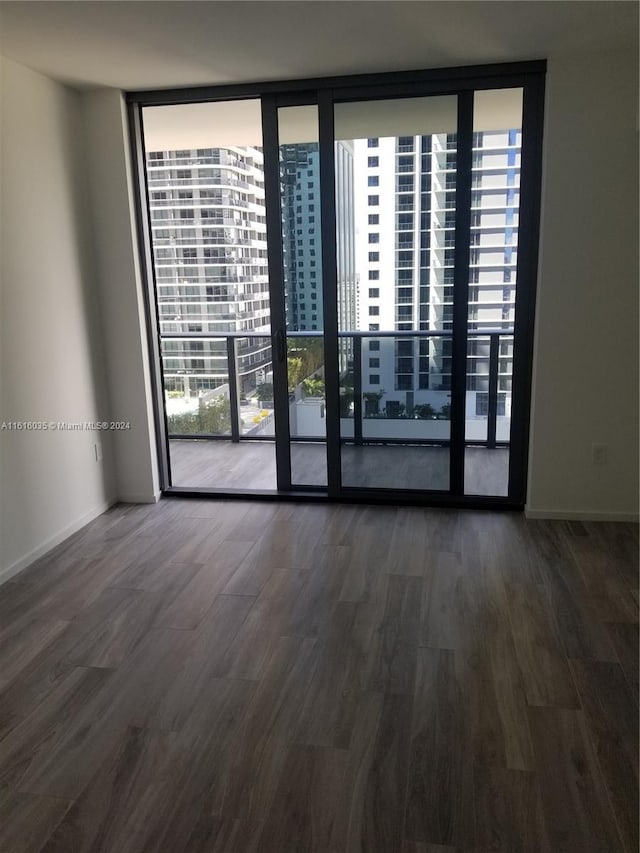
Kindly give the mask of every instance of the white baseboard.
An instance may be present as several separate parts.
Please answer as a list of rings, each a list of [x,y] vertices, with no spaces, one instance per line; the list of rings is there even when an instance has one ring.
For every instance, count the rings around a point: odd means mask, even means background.
[[[585,510],[558,510],[530,509],[525,506],[525,517],[532,519],[572,520],[591,521],[616,522],[627,522],[638,523],[640,517],[638,513],[610,512],[597,512]]]
[[[0,569],[0,585],[9,580],[35,561],[51,550],[106,511],[117,501],[105,501],[92,509],[43,542],[37,547],[4,569]]]

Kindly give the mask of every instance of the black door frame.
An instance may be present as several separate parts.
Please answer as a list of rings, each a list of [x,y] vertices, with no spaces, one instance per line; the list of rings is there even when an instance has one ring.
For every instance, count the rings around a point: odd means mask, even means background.
[[[142,267],[147,283],[145,304],[162,493],[168,495],[360,502],[523,509],[526,493],[533,336],[539,228],[544,96],[546,61],[527,62],[289,81],[130,92],[126,94],[133,172],[136,189],[136,220]],[[283,280],[279,180],[277,111],[279,107],[317,103],[319,120],[326,399],[338,400],[339,389],[333,143],[333,107],[336,102],[448,94],[458,96],[458,154],[457,158],[452,373],[452,414],[450,444],[450,488],[449,492],[346,488],[341,486],[339,407],[327,405],[327,436],[328,488],[323,491],[292,487],[285,345],[285,306]],[[169,443],[164,400],[155,274],[151,249],[151,228],[146,179],[142,111],[143,107],[257,98],[261,99],[264,149],[268,261],[270,285],[274,384],[275,388],[276,446],[278,491],[220,490],[171,486]],[[504,497],[464,495],[465,408],[472,150],[474,90],[523,88],[523,104],[520,197],[508,496]]]

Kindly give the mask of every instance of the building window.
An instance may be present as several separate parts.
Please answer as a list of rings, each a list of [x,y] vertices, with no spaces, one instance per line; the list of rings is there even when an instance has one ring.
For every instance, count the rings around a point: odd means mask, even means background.
[[[379,233],[377,232],[370,232],[368,236],[368,241],[370,244],[373,243],[379,243]]]
[[[368,258],[369,262],[378,262],[379,260],[379,252],[369,252],[368,254]]]
[[[380,342],[378,341],[370,341],[369,344],[369,351],[379,351],[380,349]]]
[[[372,175],[368,176],[368,186],[372,187],[376,187],[379,186],[379,177],[375,175]]]
[[[476,392],[476,416],[481,417],[487,417],[489,409],[489,394],[484,392]],[[506,407],[506,394],[502,393],[498,393],[497,404],[497,415],[505,417]]]
[[[380,310],[379,306],[369,306],[369,315],[372,316],[379,316],[380,312]]]
[[[379,331],[379,324],[369,324],[368,330],[370,331],[377,332]]]
[[[369,280],[379,280],[380,274],[379,270],[369,270],[368,275]]]
[[[380,383],[380,375],[378,374],[370,374],[369,377],[369,384],[372,385],[379,385]]]
[[[379,142],[378,138],[369,138],[367,143],[369,148],[374,148],[378,147]]]
[[[377,195],[369,195],[368,198],[368,205],[371,206],[378,206],[379,204],[379,196]]]
[[[380,293],[379,288],[369,288],[369,298],[379,298]]]
[[[372,368],[379,368],[380,366],[380,359],[377,357],[373,357],[369,358],[369,367]]]
[[[376,156],[370,156],[372,157],[368,157],[368,167],[371,168],[375,168],[379,166],[379,158]]]
[[[368,219],[368,224],[371,225],[378,225],[379,223],[379,214],[369,214]]]

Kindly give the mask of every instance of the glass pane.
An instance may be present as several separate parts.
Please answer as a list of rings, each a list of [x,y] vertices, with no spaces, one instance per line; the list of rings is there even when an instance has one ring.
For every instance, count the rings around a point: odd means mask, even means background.
[[[278,111],[279,129],[280,188],[286,316],[287,362],[292,486],[327,486],[326,440],[326,412],[324,370],[322,267],[320,223],[320,181],[317,106],[283,107]]]
[[[522,107],[522,88],[476,92],[474,99],[474,119],[468,335],[466,414],[466,439],[479,445],[465,448],[465,493],[472,494],[506,496],[508,492],[509,447],[513,356],[513,331],[517,282],[517,267]]]
[[[455,201],[456,96],[337,104],[335,108],[339,332],[340,336],[342,477],[343,486],[421,490],[449,490],[451,351]],[[354,176],[351,184],[340,177],[348,167]],[[346,247],[341,261],[341,246]]]
[[[155,272],[166,414],[169,431],[172,485],[219,488],[276,489],[274,443],[231,442],[231,436],[273,438],[273,403],[263,387],[271,381],[270,315],[267,264],[263,156],[260,101],[250,100],[143,108],[143,119],[153,258]]]

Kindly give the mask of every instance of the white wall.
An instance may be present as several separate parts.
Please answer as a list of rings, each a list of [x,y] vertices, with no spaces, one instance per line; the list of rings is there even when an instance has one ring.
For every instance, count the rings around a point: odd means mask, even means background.
[[[613,518],[637,517],[638,507],[638,124],[637,53],[619,52],[570,56],[550,60],[548,67],[542,214],[542,233],[538,293],[528,507],[529,514]],[[608,445],[609,463],[597,466],[592,465],[592,444]]]
[[[0,295],[0,421],[87,422],[108,419],[109,415],[90,231],[87,226],[88,209],[80,95],[12,61],[0,59],[1,102],[0,171]],[[4,580],[105,509],[115,496],[111,467],[110,436],[87,431],[0,431],[0,580]],[[96,462],[93,443],[102,439],[103,461]]]
[[[131,423],[130,429],[112,433],[117,493],[119,500],[134,502],[153,502],[159,495],[157,460],[154,440],[152,401],[145,328],[143,294],[134,224],[130,158],[127,138],[125,106],[121,92],[111,89],[82,94],[97,275],[102,313],[112,420]]]

